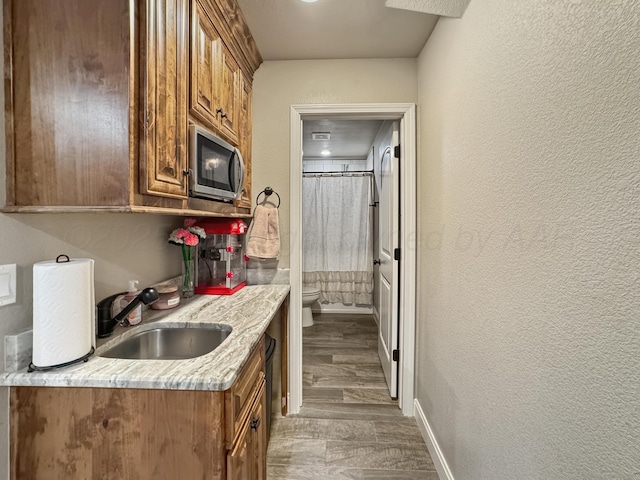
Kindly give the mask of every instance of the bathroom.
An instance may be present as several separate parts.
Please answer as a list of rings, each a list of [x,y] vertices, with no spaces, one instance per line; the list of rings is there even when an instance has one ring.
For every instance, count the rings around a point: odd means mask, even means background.
[[[303,121],[302,193],[303,369],[303,402],[325,400],[349,402],[395,404],[385,381],[378,354],[378,333],[380,302],[379,243],[381,164],[394,122],[369,118],[365,120],[317,119]]]

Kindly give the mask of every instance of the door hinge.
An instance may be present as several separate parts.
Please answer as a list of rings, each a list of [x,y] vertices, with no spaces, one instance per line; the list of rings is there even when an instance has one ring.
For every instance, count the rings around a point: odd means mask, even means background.
[[[399,350],[395,349],[392,353],[392,360],[396,362],[400,361],[399,360]]]
[[[398,145],[394,147],[394,157],[400,159],[401,149],[400,145]]]
[[[401,249],[399,248],[395,248],[394,251],[394,260],[399,261],[401,258]]]

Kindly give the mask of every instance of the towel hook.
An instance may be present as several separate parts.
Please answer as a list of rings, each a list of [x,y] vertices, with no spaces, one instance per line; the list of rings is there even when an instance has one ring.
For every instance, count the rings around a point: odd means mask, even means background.
[[[259,193],[256,198],[256,204],[260,203],[259,202],[260,195],[264,194],[265,195],[264,202],[266,202],[269,196],[273,194],[275,194],[278,198],[278,202],[276,208],[279,208],[281,201],[279,194],[274,190],[270,187],[267,186],[264,190]]]

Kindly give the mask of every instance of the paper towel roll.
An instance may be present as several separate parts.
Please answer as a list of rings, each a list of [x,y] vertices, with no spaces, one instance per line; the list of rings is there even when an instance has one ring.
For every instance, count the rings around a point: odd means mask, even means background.
[[[37,367],[48,367],[73,361],[82,357],[89,353],[94,343],[95,331],[94,260],[81,258],[63,262],[49,261],[35,263],[33,269],[33,365]]]

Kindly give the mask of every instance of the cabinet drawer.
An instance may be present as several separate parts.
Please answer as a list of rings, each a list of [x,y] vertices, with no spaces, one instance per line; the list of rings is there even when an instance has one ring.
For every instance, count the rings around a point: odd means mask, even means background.
[[[264,337],[258,344],[243,367],[235,383],[229,390],[225,391],[225,407],[226,439],[227,448],[231,449],[245,419],[249,414],[255,396],[265,376],[264,371]]]

